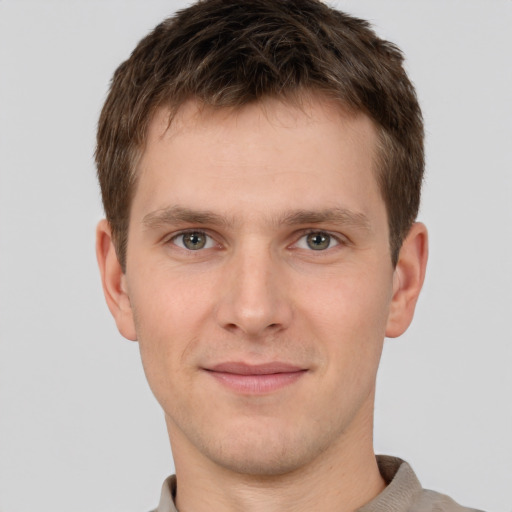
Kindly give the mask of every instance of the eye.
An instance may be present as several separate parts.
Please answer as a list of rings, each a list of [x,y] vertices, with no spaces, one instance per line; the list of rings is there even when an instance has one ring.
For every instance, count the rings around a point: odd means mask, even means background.
[[[299,239],[295,246],[301,249],[310,249],[316,251],[322,251],[328,249],[337,245],[339,245],[339,241],[336,238],[329,234],[324,232],[310,232]]]
[[[190,231],[188,232],[180,233],[172,238],[171,241],[177,246],[187,250],[194,251],[211,248],[215,246],[215,243],[212,238],[205,233],[201,231]]]

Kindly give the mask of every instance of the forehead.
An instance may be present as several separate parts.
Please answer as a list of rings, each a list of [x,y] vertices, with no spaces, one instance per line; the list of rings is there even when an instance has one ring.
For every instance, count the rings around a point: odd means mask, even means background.
[[[377,131],[372,121],[364,114],[347,112],[333,101],[315,98],[305,98],[300,104],[271,99],[237,108],[217,108],[205,107],[194,101],[186,102],[172,117],[169,109],[162,108],[157,111],[149,126],[146,145],[138,167],[138,185],[133,203],[145,203],[145,209],[162,208],[181,203],[197,208],[198,203],[220,210],[250,209],[268,211],[281,208],[338,208],[339,202],[350,203],[341,205],[355,210],[358,202],[365,198],[373,200],[379,196],[374,172],[377,146]]]
[[[369,139],[377,136],[377,129],[373,121],[364,113],[353,110],[337,101],[329,99],[323,95],[305,92],[285,98],[269,98],[235,107],[225,107],[211,106],[194,99],[185,102],[177,108],[163,107],[158,108],[149,123],[147,138],[148,144],[157,140],[170,140],[176,137],[193,134],[195,137],[205,133],[210,138],[212,128],[219,134],[233,129],[238,130],[249,118],[253,137],[257,136],[260,129],[268,130],[269,126],[275,130],[298,127],[307,128],[312,140],[325,124],[337,125],[345,130],[344,137]]]

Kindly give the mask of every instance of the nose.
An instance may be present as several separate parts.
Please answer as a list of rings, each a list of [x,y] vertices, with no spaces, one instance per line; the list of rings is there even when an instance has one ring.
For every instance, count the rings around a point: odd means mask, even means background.
[[[279,332],[286,329],[290,324],[293,314],[291,302],[287,297],[287,291],[286,280],[277,257],[273,257],[271,250],[256,243],[252,243],[237,249],[227,263],[223,273],[223,292],[217,306],[216,313],[218,322],[221,327],[233,333],[243,334],[248,337],[256,338]]]

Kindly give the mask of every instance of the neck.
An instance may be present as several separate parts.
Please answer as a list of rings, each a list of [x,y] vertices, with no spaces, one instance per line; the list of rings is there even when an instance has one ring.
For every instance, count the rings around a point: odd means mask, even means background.
[[[186,440],[180,438],[181,432],[170,430],[178,484],[176,501],[179,512],[204,512],[214,510],[221,512],[232,512],[242,510],[249,512],[276,512],[321,510],[327,512],[353,512],[379,494],[386,486],[380,474],[373,450],[371,412],[365,426],[370,428],[351,428],[340,440],[307,464],[288,473],[280,475],[250,475],[237,473],[221,467],[199,454],[183,448],[187,446]]]

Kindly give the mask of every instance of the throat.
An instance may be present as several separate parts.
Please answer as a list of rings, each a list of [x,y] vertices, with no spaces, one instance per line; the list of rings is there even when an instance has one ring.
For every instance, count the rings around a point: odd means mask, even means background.
[[[191,510],[198,512],[205,512],[213,510],[220,512],[234,512],[242,510],[246,512],[309,512],[313,510],[321,510],[325,512],[352,512],[371,501],[385,489],[386,484],[379,471],[375,457],[366,464],[352,464],[348,461],[340,461],[335,465],[327,465],[323,471],[310,467],[282,475],[242,475],[229,472],[218,473],[215,478],[198,480],[190,482],[183,481],[178,474],[177,491],[175,501],[178,511],[185,512]]]

